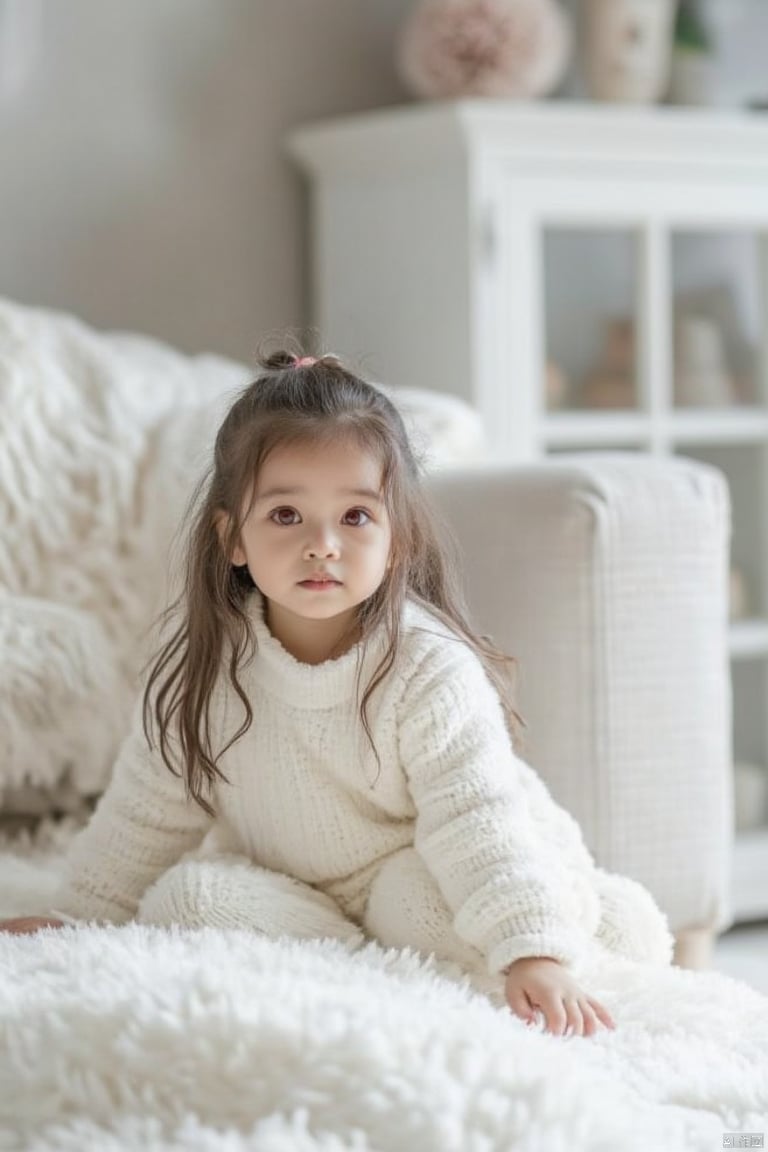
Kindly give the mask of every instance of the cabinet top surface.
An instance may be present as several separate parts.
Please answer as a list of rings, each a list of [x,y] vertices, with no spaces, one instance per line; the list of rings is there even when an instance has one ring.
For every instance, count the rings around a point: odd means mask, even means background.
[[[312,172],[382,167],[391,168],[393,163],[409,166],[456,156],[541,160],[570,158],[609,158],[701,164],[722,169],[729,161],[768,180],[768,114],[731,109],[706,109],[604,105],[563,101],[523,102],[478,99],[461,101],[417,103],[307,124],[290,134],[288,149],[297,161]]]

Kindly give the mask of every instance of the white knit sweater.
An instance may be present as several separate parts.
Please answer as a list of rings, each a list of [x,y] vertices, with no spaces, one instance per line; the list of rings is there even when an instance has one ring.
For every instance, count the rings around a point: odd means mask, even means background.
[[[380,771],[360,720],[356,692],[357,659],[363,657],[361,693],[385,650],[383,632],[337,659],[313,666],[297,662],[266,629],[261,596],[254,592],[249,603],[258,650],[239,676],[253,706],[253,724],[219,761],[229,783],[218,782],[212,794],[215,822],[185,795],[183,784],[147,746],[137,708],[133,729],[118,758],[112,780],[89,823],[70,848],[66,881],[55,897],[54,908],[73,918],[125,922],[135,915],[142,893],[186,852],[196,847],[213,826],[232,850],[245,854],[262,867],[285,873],[332,894],[369,881],[381,860],[406,845],[414,845],[436,880],[454,916],[455,932],[487,956],[489,971],[497,972],[522,955],[544,955],[575,963],[599,921],[600,907],[593,883],[594,866],[575,821],[553,801],[539,776],[513,753],[497,695],[473,652],[427,610],[409,601],[404,614],[401,649],[394,667],[369,700],[368,717],[381,764]],[[242,704],[224,681],[215,690],[212,709],[214,749],[223,746],[243,720]]]

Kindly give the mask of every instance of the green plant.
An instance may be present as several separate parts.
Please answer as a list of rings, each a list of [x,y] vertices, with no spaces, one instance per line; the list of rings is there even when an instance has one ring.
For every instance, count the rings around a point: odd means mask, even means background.
[[[674,34],[674,44],[676,48],[693,52],[708,54],[712,53],[714,47],[711,35],[699,6],[694,0],[682,0],[677,12]]]

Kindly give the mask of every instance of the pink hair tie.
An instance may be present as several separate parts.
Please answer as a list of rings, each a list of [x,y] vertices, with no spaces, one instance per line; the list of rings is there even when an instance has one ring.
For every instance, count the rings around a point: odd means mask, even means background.
[[[314,365],[317,361],[315,357],[309,356],[305,356],[301,358],[294,358],[294,367],[302,367]]]

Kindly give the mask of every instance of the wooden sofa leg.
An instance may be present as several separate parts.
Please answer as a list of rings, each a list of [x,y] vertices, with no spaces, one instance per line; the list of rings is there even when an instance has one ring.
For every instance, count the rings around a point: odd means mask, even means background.
[[[675,942],[673,957],[673,965],[688,969],[705,969],[711,967],[715,941],[715,934],[713,930],[708,928],[689,928],[680,930],[674,934]]]

